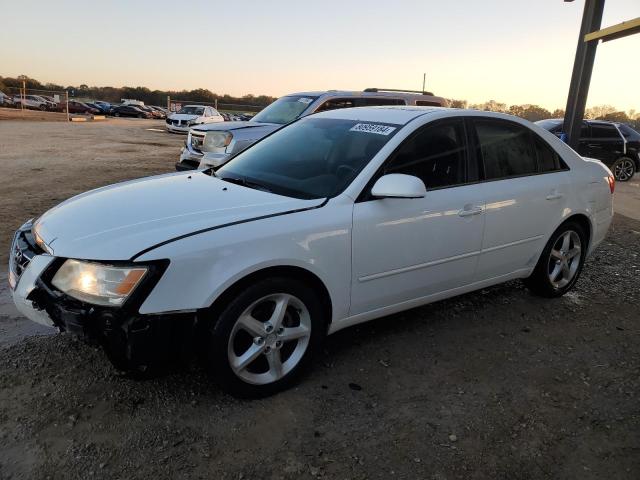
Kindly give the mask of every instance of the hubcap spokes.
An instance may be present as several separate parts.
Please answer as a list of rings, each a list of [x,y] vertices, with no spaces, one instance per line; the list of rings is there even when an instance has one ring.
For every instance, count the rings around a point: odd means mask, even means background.
[[[621,181],[625,181],[633,176],[635,169],[633,163],[629,160],[625,160],[617,165],[615,169],[615,177]]]
[[[228,347],[228,357],[231,368],[238,377],[252,384],[266,384],[279,380],[292,370],[302,358],[307,348],[311,333],[311,319],[307,307],[296,297],[282,292],[261,298],[249,306],[239,317],[231,332]]]
[[[579,235],[574,231],[569,230],[560,236],[553,246],[550,253],[548,265],[548,274],[551,284],[556,288],[562,288],[569,284],[576,274],[581,260],[581,243]]]

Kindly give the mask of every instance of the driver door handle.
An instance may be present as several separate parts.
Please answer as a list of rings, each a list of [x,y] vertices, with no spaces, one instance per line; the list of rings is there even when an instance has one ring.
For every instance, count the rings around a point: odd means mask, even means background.
[[[463,217],[467,217],[480,214],[483,212],[483,208],[480,206],[465,206],[465,208],[464,208],[458,212],[458,216]]]
[[[553,193],[551,194],[546,196],[546,200],[554,200],[559,199],[563,197],[563,194],[559,193]]]

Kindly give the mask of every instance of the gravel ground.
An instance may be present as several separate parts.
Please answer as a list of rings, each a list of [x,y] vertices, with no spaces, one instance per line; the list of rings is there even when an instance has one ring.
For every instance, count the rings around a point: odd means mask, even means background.
[[[0,351],[0,478],[77,479],[219,478],[224,479],[275,478],[407,478],[449,479],[462,478],[528,479],[532,478],[613,479],[637,478],[640,471],[640,330],[638,319],[640,264],[640,222],[617,215],[608,239],[590,259],[574,291],[560,299],[548,300],[534,297],[517,281],[388,317],[332,335],[312,371],[298,387],[265,400],[238,401],[218,391],[198,368],[177,370],[155,379],[142,381],[120,376],[109,366],[101,351],[63,335],[30,338]]]
[[[98,122],[72,123],[67,122],[3,120],[4,112],[0,111],[0,200],[0,265],[6,265],[6,256],[13,233],[23,222],[42,213],[67,198],[90,189],[133,178],[174,171],[174,164],[178,160],[180,147],[184,142],[185,136],[168,134],[164,130],[164,122],[157,120],[131,119],[110,119]],[[15,113],[12,109],[0,109]]]

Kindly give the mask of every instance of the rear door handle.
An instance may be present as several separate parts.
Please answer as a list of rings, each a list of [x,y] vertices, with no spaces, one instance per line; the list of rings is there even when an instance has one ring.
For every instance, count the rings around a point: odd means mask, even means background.
[[[483,212],[483,208],[480,206],[464,206],[466,207],[458,212],[458,216],[463,217],[467,217],[480,214]]]
[[[563,194],[559,193],[553,193],[551,194],[546,196],[546,200],[554,200],[559,199],[563,197]]]

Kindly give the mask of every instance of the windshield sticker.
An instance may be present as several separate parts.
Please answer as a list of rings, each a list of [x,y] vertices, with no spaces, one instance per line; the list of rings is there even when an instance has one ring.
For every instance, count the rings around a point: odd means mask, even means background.
[[[370,133],[381,135],[388,135],[393,132],[396,128],[385,125],[377,124],[368,124],[358,123],[349,130],[352,131]]]
[[[313,100],[314,99],[308,98],[302,97],[304,98],[299,98],[298,101],[299,102],[306,104],[310,104]]]

